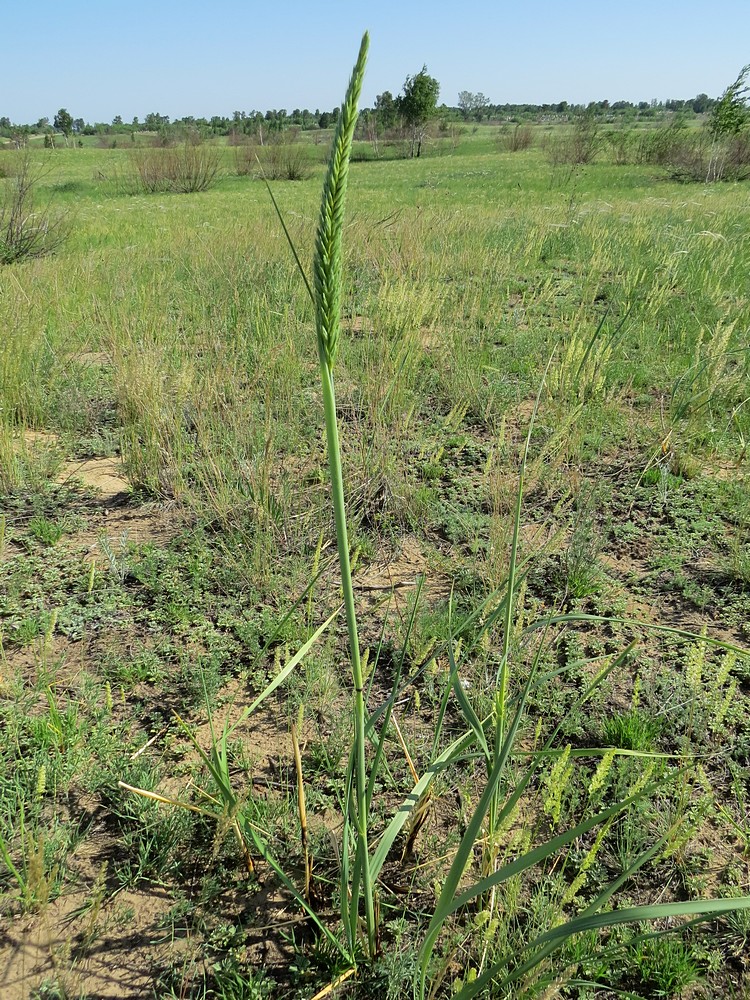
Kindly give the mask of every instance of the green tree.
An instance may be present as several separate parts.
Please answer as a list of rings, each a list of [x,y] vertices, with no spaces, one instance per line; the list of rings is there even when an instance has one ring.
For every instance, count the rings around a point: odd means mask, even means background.
[[[701,93],[687,103],[691,105],[693,111],[697,114],[702,114],[706,112],[710,105],[710,100],[707,94]]]
[[[465,120],[468,120],[474,108],[475,95],[471,92],[465,91],[461,91],[458,95],[458,107],[462,114]]]
[[[163,115],[157,112],[153,112],[146,115],[145,121],[143,126],[144,130],[158,132],[164,127],[170,125],[170,120],[169,116]]]
[[[748,106],[748,97],[750,90],[747,81],[750,70],[750,63],[742,68],[736,79],[724,92],[712,109],[709,120],[709,129],[715,138],[737,135],[750,120],[750,110]]]
[[[65,136],[66,145],[71,132],[73,131],[74,121],[72,116],[65,108],[61,108],[54,116],[53,124],[54,130],[60,132]]]
[[[466,121],[472,116],[478,121],[481,121],[483,116],[487,113],[490,106],[490,100],[483,94],[463,91],[458,94],[458,107]]]
[[[394,127],[396,123],[398,115],[397,105],[390,91],[385,91],[381,94],[376,96],[374,109],[380,131],[386,131]]]
[[[474,95],[474,105],[473,110],[474,116],[477,121],[481,121],[483,117],[487,114],[490,106],[490,101],[483,93],[479,92]]]
[[[438,81],[427,73],[427,67],[423,66],[422,70],[417,74],[411,77],[407,77],[403,87],[403,94],[398,100],[398,109],[411,133],[411,156],[420,157],[423,139],[426,133],[426,126],[435,112],[440,89]]]

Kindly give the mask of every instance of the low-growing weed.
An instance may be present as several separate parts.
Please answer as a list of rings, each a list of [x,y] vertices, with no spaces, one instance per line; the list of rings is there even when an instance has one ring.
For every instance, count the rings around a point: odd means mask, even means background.
[[[42,516],[35,516],[29,521],[28,528],[29,535],[45,545],[54,545],[59,541],[65,530],[64,525],[59,522],[52,521]]]
[[[606,745],[636,751],[649,752],[655,749],[655,742],[662,729],[662,721],[640,708],[635,707],[626,712],[615,715],[605,720],[603,728],[603,740]]]
[[[698,964],[691,953],[690,946],[677,937],[650,937],[636,948],[632,964],[637,973],[640,988],[649,990],[653,997],[673,998],[681,996],[685,990],[701,981],[701,974]]]

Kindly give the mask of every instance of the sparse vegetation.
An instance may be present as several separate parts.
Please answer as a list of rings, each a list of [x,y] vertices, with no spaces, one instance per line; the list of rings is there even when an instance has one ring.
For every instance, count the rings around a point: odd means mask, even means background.
[[[340,131],[322,215],[311,302],[263,186],[224,172],[200,199],[126,199],[112,181],[129,161],[129,148],[60,149],[39,193],[77,201],[81,220],[65,258],[14,269],[3,296],[10,331],[0,348],[0,915],[8,922],[8,974],[24,995],[96,997],[127,971],[132,995],[176,997],[414,996],[593,998],[607,991],[650,997],[741,995],[747,988],[748,827],[747,823],[750,505],[746,488],[749,305],[742,296],[750,216],[740,189],[711,183],[689,204],[666,159],[641,156],[641,131],[597,143],[597,157],[552,170],[535,125],[523,155],[502,146],[512,131],[478,124],[440,153],[426,144],[419,162],[353,163],[347,225],[340,196],[350,148]],[[311,178],[271,189],[304,273],[322,177],[317,149],[299,135]],[[19,926],[39,932],[17,964]],[[326,469],[341,466],[333,517]],[[344,121],[352,129],[356,86],[346,99]]]

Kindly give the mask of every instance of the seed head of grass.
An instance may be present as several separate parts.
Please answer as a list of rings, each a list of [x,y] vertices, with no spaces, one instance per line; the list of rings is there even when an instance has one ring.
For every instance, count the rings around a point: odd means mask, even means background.
[[[321,210],[316,240],[313,270],[316,296],[316,327],[321,364],[324,360],[329,369],[333,367],[337,350],[340,324],[341,272],[341,241],[350,152],[358,116],[358,102],[361,91],[370,36],[364,33],[358,56],[348,87],[337,125],[323,191]]]

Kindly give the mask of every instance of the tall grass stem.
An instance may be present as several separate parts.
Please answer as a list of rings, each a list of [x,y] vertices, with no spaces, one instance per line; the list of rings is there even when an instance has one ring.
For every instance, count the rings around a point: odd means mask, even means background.
[[[357,107],[362,85],[370,36],[365,32],[338,121],[324,186],[314,255],[313,276],[317,340],[321,374],[330,474],[343,598],[346,616],[353,684],[354,750],[351,763],[354,773],[356,859],[350,884],[349,920],[344,915],[348,900],[342,898],[341,907],[353,950],[360,877],[364,899],[368,953],[372,958],[377,950],[377,932],[368,840],[368,783],[366,756],[366,707],[352,579],[333,371],[339,339],[342,273],[341,250],[345,199],[352,142],[358,115]]]

